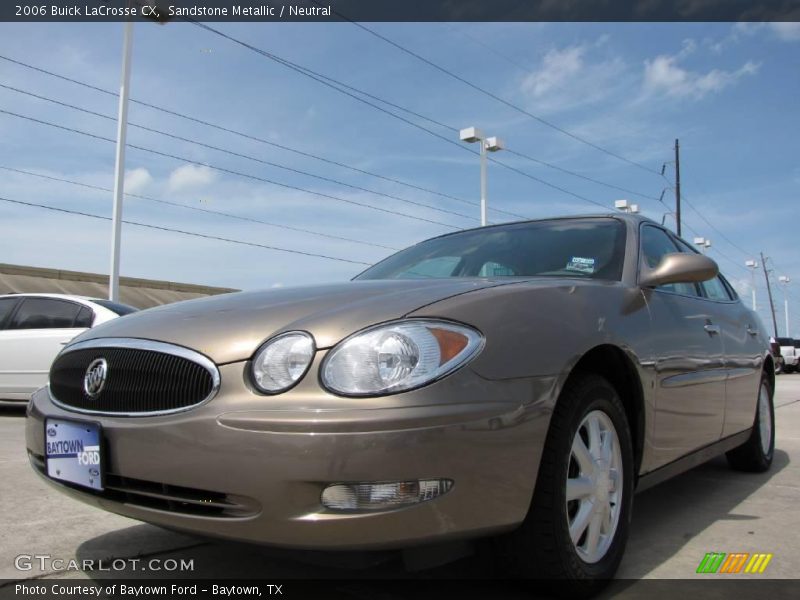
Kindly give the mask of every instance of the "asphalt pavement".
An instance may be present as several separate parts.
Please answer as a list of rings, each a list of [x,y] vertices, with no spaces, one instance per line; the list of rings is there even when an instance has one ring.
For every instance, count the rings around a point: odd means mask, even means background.
[[[196,538],[100,511],[57,493],[40,479],[29,466],[24,444],[24,413],[21,409],[0,408],[0,559],[0,579],[102,578],[109,575],[95,571],[60,571],[61,563],[19,560],[19,555],[45,555],[67,562],[71,559],[100,561],[107,566],[118,558],[135,558],[161,565],[162,571],[140,572],[142,563],[113,573],[113,577],[218,577],[291,579],[296,578],[385,578],[446,577],[468,578],[492,576],[491,561],[479,554],[429,571],[411,572],[395,554],[324,554],[282,551],[264,547]],[[778,376],[775,404],[777,440],[773,468],[766,474],[748,474],[731,471],[721,457],[635,496],[631,537],[618,577],[630,579],[650,578],[665,579],[695,578],[698,565],[707,552],[771,553],[773,557],[761,578],[797,578],[800,569],[800,374]],[[181,560],[193,562],[191,572],[171,571]]]

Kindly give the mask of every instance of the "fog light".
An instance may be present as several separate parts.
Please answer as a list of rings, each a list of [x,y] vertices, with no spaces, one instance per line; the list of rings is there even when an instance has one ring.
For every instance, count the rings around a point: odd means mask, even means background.
[[[385,510],[419,503],[437,498],[451,489],[453,481],[444,479],[427,479],[413,481],[369,483],[336,484],[326,487],[322,493],[321,502],[327,509],[342,511],[377,510]]]

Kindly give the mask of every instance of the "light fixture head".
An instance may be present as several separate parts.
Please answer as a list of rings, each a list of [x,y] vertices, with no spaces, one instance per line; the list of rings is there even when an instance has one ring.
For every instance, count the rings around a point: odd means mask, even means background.
[[[479,141],[484,138],[483,133],[478,129],[474,127],[469,127],[460,130],[460,140],[469,143],[474,143]]]
[[[704,237],[694,237],[694,244],[702,246],[705,245],[706,241]]]
[[[755,260],[747,260],[744,265],[750,268],[756,268],[757,266],[757,264]]]
[[[505,144],[500,138],[494,137],[488,137],[485,142],[486,146],[486,150],[490,152],[496,152],[505,149]]]
[[[615,209],[626,211],[628,210],[629,206],[628,200],[624,199],[620,199],[622,200],[615,200],[614,205]]]

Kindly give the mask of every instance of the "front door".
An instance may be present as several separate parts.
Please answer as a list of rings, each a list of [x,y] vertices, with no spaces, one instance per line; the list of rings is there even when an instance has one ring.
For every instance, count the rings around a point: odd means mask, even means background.
[[[671,462],[692,451],[719,440],[723,429],[726,397],[726,369],[721,326],[711,304],[701,297],[699,287],[694,284],[671,284],[644,291],[652,321],[651,355],[655,370],[655,399],[654,452],[658,466]],[[664,229],[651,225],[642,225],[640,258],[653,269],[665,254],[682,251]]]

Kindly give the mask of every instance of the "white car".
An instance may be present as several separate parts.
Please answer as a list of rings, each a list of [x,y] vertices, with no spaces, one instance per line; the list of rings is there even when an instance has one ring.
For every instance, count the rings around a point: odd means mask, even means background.
[[[63,346],[76,336],[89,328],[137,310],[132,307],[109,301],[78,296],[42,293],[38,294],[24,294],[0,295],[0,404],[27,402],[34,391],[46,384],[51,363]]]
[[[800,368],[800,347],[800,341],[792,338],[784,337],[778,337],[777,341],[780,346],[781,353],[784,360],[784,371],[787,373],[792,373]]]

